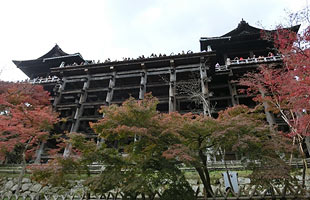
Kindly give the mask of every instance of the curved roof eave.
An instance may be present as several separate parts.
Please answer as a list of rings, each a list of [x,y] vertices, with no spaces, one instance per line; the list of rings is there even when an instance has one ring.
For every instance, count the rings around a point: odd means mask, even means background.
[[[55,57],[64,56],[69,55],[69,54],[65,52],[56,44],[51,50],[42,56],[37,59],[41,59]]]

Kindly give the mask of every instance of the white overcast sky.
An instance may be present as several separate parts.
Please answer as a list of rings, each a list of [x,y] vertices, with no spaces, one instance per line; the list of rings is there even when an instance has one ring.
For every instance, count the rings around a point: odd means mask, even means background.
[[[260,24],[267,28],[271,28],[276,24],[283,22],[286,15],[285,10],[297,11],[307,5],[307,0],[83,0],[0,0],[0,70],[0,79],[13,81],[25,79],[25,75],[15,67],[11,60],[22,60],[35,59],[46,53],[57,43],[66,53],[81,53],[84,58],[93,60],[120,59],[124,57],[136,57],[153,53],[163,53],[167,54],[190,50],[195,52],[199,51],[199,38],[203,36],[220,36],[235,28],[243,17],[250,25],[256,26]]]

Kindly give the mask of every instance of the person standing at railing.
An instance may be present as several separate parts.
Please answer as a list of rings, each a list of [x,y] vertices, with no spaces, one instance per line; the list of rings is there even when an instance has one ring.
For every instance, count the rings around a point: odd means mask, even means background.
[[[264,60],[264,57],[263,56],[259,56],[258,59],[258,61]]]
[[[226,65],[230,65],[231,63],[231,62],[230,58],[227,58],[226,61]]]

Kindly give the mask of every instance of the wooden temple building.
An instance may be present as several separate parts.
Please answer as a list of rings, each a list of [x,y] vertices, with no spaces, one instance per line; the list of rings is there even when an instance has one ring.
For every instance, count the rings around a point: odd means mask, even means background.
[[[86,134],[90,138],[96,137],[88,124],[102,117],[98,111],[101,105],[120,104],[131,96],[137,99],[142,99],[145,93],[151,92],[160,102],[157,108],[160,112],[170,112],[177,111],[182,113],[193,112],[201,113],[206,112],[205,107],[194,102],[190,95],[181,94],[176,90],[179,82],[186,83],[187,80],[195,80],[199,81],[200,91],[212,107],[212,115],[216,116],[218,111],[239,104],[244,104],[250,106],[256,106],[251,97],[239,93],[240,86],[236,82],[244,73],[257,69],[260,64],[281,65],[282,59],[274,50],[272,42],[262,39],[261,32],[266,31],[252,26],[242,20],[235,29],[219,37],[201,37],[200,42],[201,52],[194,53],[190,51],[176,55],[165,55],[146,57],[140,57],[136,59],[128,59],[121,61],[107,61],[100,63],[84,60],[80,54],[68,54],[64,52],[57,45],[49,52],[36,60],[18,61],[13,61],[31,80],[35,84],[42,84],[46,90],[51,92],[54,109],[60,113],[60,117],[68,119],[60,122],[59,129],[71,132],[78,132]],[[267,119],[269,123],[276,123],[274,116],[267,112]],[[293,31],[298,32],[299,26],[291,27]],[[268,55],[269,51],[273,53]]]

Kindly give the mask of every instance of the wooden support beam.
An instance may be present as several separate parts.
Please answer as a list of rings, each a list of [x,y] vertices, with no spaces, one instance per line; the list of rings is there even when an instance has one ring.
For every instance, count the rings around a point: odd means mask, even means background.
[[[171,72],[169,71],[161,71],[157,72],[159,71],[152,72],[148,71],[148,75],[161,75],[168,74]]]
[[[113,98],[113,94],[115,85],[116,75],[116,71],[114,71],[110,77],[109,86],[107,94],[106,101],[107,105],[110,105]]]
[[[178,73],[183,72],[194,72],[199,71],[199,68],[189,68],[185,69],[176,69],[177,74]]]
[[[115,90],[113,91],[120,90],[129,90],[136,89],[140,89],[140,85],[136,85],[138,86],[121,86],[112,88]]]
[[[141,63],[142,70],[141,77],[140,85],[139,98],[141,100],[143,99],[146,92],[147,76],[147,71],[146,71],[144,63]]]
[[[78,105],[74,114],[74,116],[70,131],[70,133],[79,131],[78,130],[80,125],[80,119],[82,116],[84,111],[84,107],[83,103],[85,103],[87,98],[87,91],[89,87],[90,83],[90,76],[89,74],[87,78],[84,78],[84,82],[81,95],[80,96],[78,103]],[[63,154],[64,157],[68,157],[70,155],[72,147],[72,144],[68,143],[66,147]]]
[[[60,82],[55,85],[58,85],[58,88],[56,90],[58,91],[55,91],[56,95],[54,99],[53,105],[53,109],[54,107],[55,109],[60,102],[62,97],[62,94],[66,86],[67,80],[65,77],[61,80],[60,81]]]
[[[206,67],[206,62],[208,61],[205,61],[204,57],[201,57],[200,60],[200,72],[201,90],[202,94],[203,110],[204,115],[207,115],[211,117],[211,106],[209,96],[209,89],[208,85],[209,79],[207,75],[207,71],[208,67]]]
[[[176,71],[175,67],[174,60],[170,60],[170,73],[169,90],[169,113],[172,112],[176,111],[176,100],[175,96],[176,92]]]
[[[232,105],[233,106],[239,105],[239,98],[237,96],[237,92],[236,85],[231,83],[233,82],[230,80],[230,77],[228,80],[228,85],[231,97]]]

